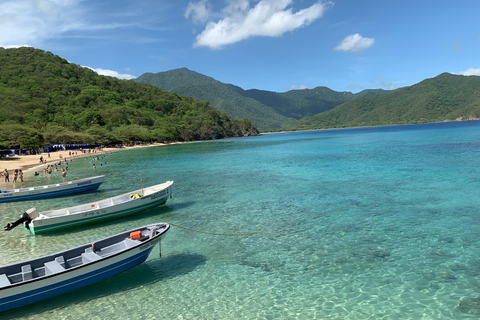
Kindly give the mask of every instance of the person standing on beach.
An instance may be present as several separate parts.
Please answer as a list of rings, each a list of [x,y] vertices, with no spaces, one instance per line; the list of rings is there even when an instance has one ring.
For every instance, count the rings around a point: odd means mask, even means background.
[[[7,168],[6,170],[5,168],[4,173],[5,182],[9,182],[9,174]]]
[[[18,169],[15,169],[13,178],[13,182],[14,184],[17,180],[18,176]]]
[[[19,172],[18,172],[21,183],[22,182],[24,181],[23,178],[23,173],[21,169],[19,169]]]

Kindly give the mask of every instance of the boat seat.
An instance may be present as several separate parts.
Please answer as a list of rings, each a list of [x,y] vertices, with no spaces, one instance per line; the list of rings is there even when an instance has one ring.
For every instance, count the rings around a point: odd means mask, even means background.
[[[63,256],[59,256],[55,258],[55,261],[61,265],[59,266],[63,266],[61,267],[65,268],[65,261]]]
[[[71,268],[76,267],[82,265],[82,258],[81,256],[77,256],[72,258],[66,260],[66,262],[67,266]]]
[[[82,253],[82,263],[87,263],[92,262],[98,260],[100,260],[102,257],[99,255],[95,253],[91,252],[84,252],[86,253]]]
[[[31,265],[25,265],[21,267],[22,273],[22,277],[23,281],[31,280],[32,278],[32,272]]]
[[[9,286],[11,283],[7,276],[4,274],[0,274],[0,288],[3,287]]]
[[[65,270],[65,268],[61,266],[61,265],[58,261],[54,260],[55,261],[50,261],[45,263],[44,265],[45,267],[46,275],[48,275],[61,272]]]

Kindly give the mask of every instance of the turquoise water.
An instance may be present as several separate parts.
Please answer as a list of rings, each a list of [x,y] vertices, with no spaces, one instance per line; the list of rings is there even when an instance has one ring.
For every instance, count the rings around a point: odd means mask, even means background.
[[[173,226],[162,245],[162,258],[157,247],[145,263],[118,276],[62,296],[3,313],[0,318],[46,319],[330,319],[476,319],[480,306],[460,306],[462,299],[480,298],[480,209],[480,122],[437,124],[271,134],[254,137],[194,143],[123,151],[100,157],[94,173],[90,159],[75,159],[69,166],[69,180],[104,173],[108,178],[97,192],[61,198],[0,205],[0,226],[13,221],[25,210],[35,205],[40,211],[73,205],[130,191],[140,186],[140,178],[146,186],[174,179],[174,194],[167,204],[127,218],[44,236],[32,236],[19,227],[9,232],[0,231],[0,263],[7,264],[51,253],[153,222],[168,222],[191,228],[214,233],[244,233],[265,230],[256,234],[244,236],[223,236],[194,232]],[[47,177],[28,177],[32,185],[62,181],[59,172]]]

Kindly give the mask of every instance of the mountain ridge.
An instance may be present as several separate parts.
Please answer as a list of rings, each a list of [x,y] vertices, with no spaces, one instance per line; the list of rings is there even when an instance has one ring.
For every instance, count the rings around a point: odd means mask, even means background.
[[[181,68],[149,75],[150,79],[156,79],[154,85],[163,86],[165,90],[177,92],[210,102],[214,106],[236,118],[240,115],[235,109],[243,110],[242,116],[257,124],[258,128],[263,131],[304,130],[363,126],[405,124],[476,119],[480,119],[480,77],[457,75],[445,72],[435,77],[425,79],[414,85],[393,90],[369,89],[356,93],[346,92],[337,92],[323,86],[311,89],[293,90],[281,93],[256,89],[245,90],[235,85],[222,83],[210,77],[197,73],[186,68]],[[145,81],[143,74],[137,81]],[[177,72],[181,72],[182,77],[176,77]]]
[[[134,141],[147,141],[156,142],[206,140],[259,134],[255,126],[246,120],[237,120],[213,107],[204,101],[168,92],[151,85],[99,75],[91,69],[74,64],[52,53],[30,47],[8,49],[0,48],[0,130],[0,148],[38,148],[48,144],[88,143],[95,144],[113,144]]]
[[[235,118],[241,119],[246,118],[256,124],[260,130],[278,130],[292,122],[307,116],[311,116],[331,109],[356,97],[368,95],[378,96],[388,92],[380,89],[372,90],[367,90],[354,94],[350,92],[336,92],[326,87],[320,86],[312,89],[292,90],[282,93],[257,89],[245,90],[232,84],[223,83],[210,77],[185,68],[181,68],[157,73],[145,73],[138,77],[135,81],[154,85],[167,91],[189,96],[202,100],[206,100],[219,110],[227,113]]]
[[[372,97],[362,97],[343,104],[329,111],[310,117],[303,118],[288,125],[285,130],[305,130],[350,127],[388,125],[424,123],[448,121],[475,120],[480,118],[480,77],[457,75],[449,73],[443,73],[435,77],[424,80],[412,86],[400,88],[384,96]]]

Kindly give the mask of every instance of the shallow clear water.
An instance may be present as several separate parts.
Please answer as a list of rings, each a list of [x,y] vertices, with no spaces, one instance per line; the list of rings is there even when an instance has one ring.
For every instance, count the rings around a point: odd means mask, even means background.
[[[20,228],[0,233],[0,261],[2,265],[36,257],[93,241],[106,236],[153,222],[166,222],[213,233],[244,233],[265,230],[257,234],[242,236],[213,235],[172,227],[162,244],[162,258],[157,247],[145,263],[122,274],[99,283],[61,296],[1,314],[1,318],[38,319],[112,319],[116,318],[171,319],[473,319],[480,306],[458,307],[462,299],[480,297],[479,191],[480,187],[480,122],[437,124],[271,134],[263,136],[123,151],[100,157],[94,173],[90,159],[76,159],[69,164],[69,180],[104,173],[107,179],[97,192],[54,199],[0,205],[0,226],[13,221],[25,210],[34,206],[41,211],[69,206],[107,197],[139,188],[141,178],[146,186],[174,179],[174,197],[164,205],[127,218],[44,236],[32,236]],[[30,175],[25,185],[38,185],[62,180],[59,172],[47,177]]]

